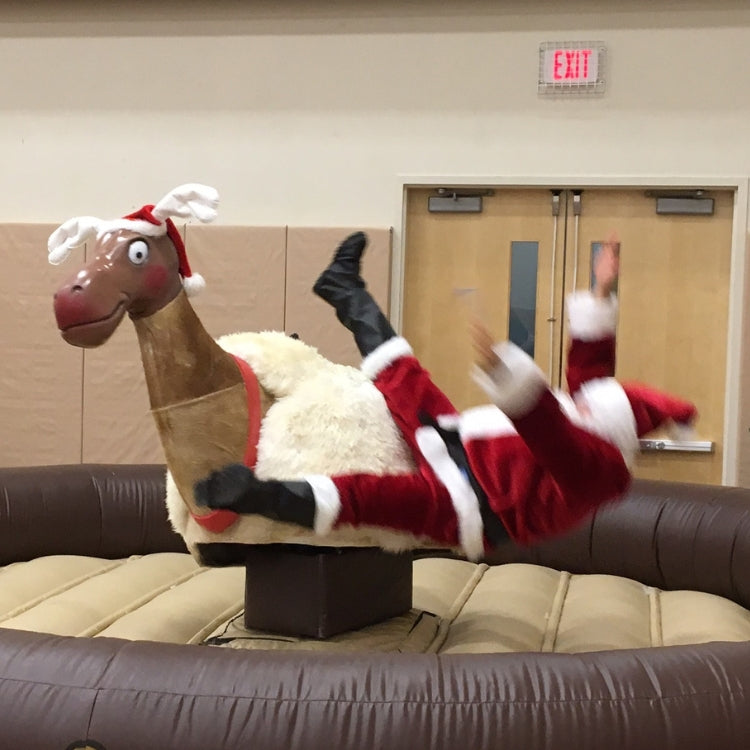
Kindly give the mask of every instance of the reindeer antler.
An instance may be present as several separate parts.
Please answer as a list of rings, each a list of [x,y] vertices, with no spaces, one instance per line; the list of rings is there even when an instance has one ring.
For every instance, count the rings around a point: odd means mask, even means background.
[[[101,227],[105,222],[98,218],[90,216],[70,218],[57,228],[50,236],[48,240],[49,262],[55,265],[62,263],[69,255],[72,249],[81,246],[91,237],[96,235]]]
[[[216,217],[219,197],[216,189],[205,185],[194,183],[189,183],[177,187],[165,196],[154,206],[152,213],[155,218],[162,220],[171,217],[189,218],[193,217],[204,223],[212,222]]]

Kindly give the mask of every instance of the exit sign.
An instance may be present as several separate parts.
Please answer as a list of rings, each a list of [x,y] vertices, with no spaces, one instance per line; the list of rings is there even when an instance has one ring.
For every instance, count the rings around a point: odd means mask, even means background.
[[[543,94],[601,94],[605,90],[606,46],[601,42],[547,42],[540,45],[539,58],[538,93]]]

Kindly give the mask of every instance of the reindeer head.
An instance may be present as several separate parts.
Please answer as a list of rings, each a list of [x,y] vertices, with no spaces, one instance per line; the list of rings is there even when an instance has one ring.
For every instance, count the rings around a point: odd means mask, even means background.
[[[174,299],[184,287],[187,294],[198,292],[204,285],[203,278],[191,271],[181,236],[170,217],[196,218],[205,223],[215,219],[218,196],[214,189],[203,185],[187,184],[174,189],[155,205],[146,205],[137,212],[113,221],[105,221],[89,216],[73,218],[61,225],[48,239],[49,261],[56,265],[67,258],[73,248],[88,243],[94,257],[64,283],[54,296],[54,310],[58,326],[65,341],[80,347],[96,347],[106,342],[127,312],[133,318],[150,316]]]

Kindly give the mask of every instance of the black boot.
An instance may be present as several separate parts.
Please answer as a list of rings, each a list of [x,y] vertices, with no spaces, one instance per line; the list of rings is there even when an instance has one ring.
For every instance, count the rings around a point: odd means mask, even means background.
[[[342,324],[354,334],[355,341],[363,357],[368,355],[386,341],[397,335],[375,301],[367,290],[360,273],[361,257],[367,244],[367,236],[362,232],[356,232],[345,239],[339,246],[330,265],[321,274],[313,287],[313,292],[334,307],[337,317]]]
[[[194,494],[197,504],[214,509],[225,509],[244,514],[257,514],[271,519],[295,524],[313,530],[316,504],[311,486],[304,480],[294,481],[258,480],[252,469],[240,464],[232,464],[212,473],[209,477],[196,483],[194,489]]]
[[[360,274],[361,270],[361,259],[368,242],[367,234],[360,231],[350,235],[343,240],[338,247],[331,262],[318,278],[313,287],[314,292],[334,307],[348,290],[356,288],[365,288],[365,283]]]

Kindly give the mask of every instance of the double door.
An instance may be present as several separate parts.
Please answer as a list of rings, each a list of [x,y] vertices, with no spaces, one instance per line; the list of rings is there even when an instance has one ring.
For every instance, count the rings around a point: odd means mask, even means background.
[[[636,476],[715,484],[721,483],[722,472],[733,195],[731,190],[712,191],[713,210],[711,214],[692,212],[690,199],[656,203],[659,197],[644,189],[497,188],[466,192],[475,210],[481,197],[481,211],[463,211],[465,201],[457,191],[455,212],[450,210],[450,201],[439,201],[441,210],[430,211],[430,198],[436,197],[436,189],[418,188],[407,191],[402,329],[437,382],[461,410],[487,400],[468,376],[473,354],[467,330],[468,314],[481,315],[498,339],[509,338],[528,351],[556,387],[564,386],[566,332],[564,296],[572,290],[590,287],[593,256],[613,229],[621,240],[616,377],[625,380],[638,380],[695,401],[700,414],[694,442],[676,443],[658,435],[644,445],[635,470]],[[657,212],[657,205],[678,206],[679,212]]]

